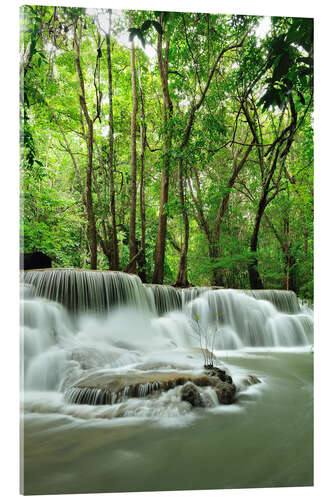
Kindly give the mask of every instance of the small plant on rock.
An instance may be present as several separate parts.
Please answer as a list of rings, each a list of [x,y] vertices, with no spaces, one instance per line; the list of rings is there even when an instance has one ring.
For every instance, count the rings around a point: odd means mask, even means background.
[[[200,316],[195,313],[192,319],[193,324],[193,328],[196,336],[199,339],[200,347],[204,360],[204,369],[210,369],[214,367],[214,361],[215,357],[214,352],[214,348],[215,340],[218,329],[217,324],[213,325],[207,326],[202,325],[200,321]]]

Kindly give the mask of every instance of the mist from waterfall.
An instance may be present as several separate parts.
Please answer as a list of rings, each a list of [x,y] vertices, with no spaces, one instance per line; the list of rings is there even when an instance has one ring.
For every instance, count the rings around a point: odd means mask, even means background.
[[[313,343],[313,318],[311,309],[302,309],[294,292],[276,291],[254,292],[223,289],[215,290],[200,288],[181,290],[166,286],[144,286],[137,276],[117,273],[65,270],[28,271],[23,275],[21,323],[23,334],[24,356],[24,386],[26,391],[56,391],[62,393],[87,374],[105,373],[121,375],[130,372],[165,369],[188,371],[200,371],[203,363],[201,353],[202,347],[218,352],[244,351],[255,348],[276,349],[289,348],[305,348]]]
[[[143,285],[138,277],[121,273],[50,269],[24,272],[21,277],[22,401],[24,472],[24,491],[28,494],[128,491],[130,470],[130,487],[135,491],[168,489],[237,487],[312,484],[312,382],[313,310],[288,291],[261,291],[195,288],[183,290],[169,286]],[[233,404],[221,404],[214,386],[206,385],[204,365],[207,359],[231,375],[237,391]],[[194,381],[203,407],[194,407],[181,396],[188,380]],[[261,383],[248,384],[254,375]],[[275,472],[277,461],[280,465],[278,477]],[[255,455],[253,468],[249,458]]]

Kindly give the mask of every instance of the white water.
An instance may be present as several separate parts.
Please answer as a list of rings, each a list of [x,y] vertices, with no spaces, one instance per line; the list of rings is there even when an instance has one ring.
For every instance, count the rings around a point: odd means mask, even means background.
[[[21,323],[24,358],[22,406],[24,419],[24,494],[72,493],[282,486],[312,485],[312,375],[313,311],[290,292],[192,289],[176,291],[173,287],[144,286],[137,277],[115,273],[49,270],[23,273]],[[87,405],[69,402],[82,395],[73,386],[92,377],[97,381],[139,377],[145,374],[174,373],[193,376],[202,374],[204,359],[199,345],[215,350],[214,364],[229,371],[238,389],[236,402],[229,406],[218,404],[215,390],[210,387],[199,388],[206,407],[193,409],[189,403],[181,400],[181,386],[149,395],[149,383],[140,385],[141,397],[122,397],[113,404],[93,404],[101,389],[93,388]],[[262,383],[248,387],[245,381],[249,373],[258,376]]]
[[[260,294],[233,290],[194,289],[190,291],[177,291],[170,287],[143,287],[139,278],[118,273],[61,272],[51,271],[25,273],[25,283],[23,287],[21,324],[23,325],[25,412],[57,412],[74,416],[87,415],[108,418],[124,416],[172,416],[189,414],[192,410],[188,403],[181,401],[179,387],[149,399],[126,399],[119,404],[103,408],[97,407],[83,408],[65,403],[64,393],[84,377],[133,374],[172,371],[193,374],[202,373],[203,359],[200,347],[224,353],[244,351],[255,348],[269,350],[304,348],[309,349],[313,342],[313,318],[311,308],[295,306],[295,295],[287,292],[265,292],[272,301],[262,299]],[[218,404],[216,397],[209,388],[199,388],[208,408]],[[272,302],[281,303],[278,293],[283,294],[283,309],[299,310],[298,314],[278,311]],[[232,375],[236,383],[246,374],[233,368]],[[56,298],[66,306],[39,295]],[[112,283],[111,291],[105,286]]]

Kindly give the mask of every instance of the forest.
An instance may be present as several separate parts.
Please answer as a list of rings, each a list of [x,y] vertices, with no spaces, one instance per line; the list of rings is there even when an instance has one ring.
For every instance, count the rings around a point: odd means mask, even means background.
[[[292,289],[302,298],[313,301],[313,19],[304,18],[272,17],[264,35],[260,29],[263,18],[252,16],[194,13],[114,10],[35,6],[25,6],[21,8],[20,97],[21,199],[21,252],[41,251],[51,257],[53,267],[121,271],[137,274],[144,283],[165,284],[179,286],[215,286],[239,289]]]

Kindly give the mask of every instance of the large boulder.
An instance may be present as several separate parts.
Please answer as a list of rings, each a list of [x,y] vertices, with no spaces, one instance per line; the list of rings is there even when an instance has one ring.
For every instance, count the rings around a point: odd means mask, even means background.
[[[220,404],[231,404],[233,403],[235,399],[236,387],[234,384],[220,381],[216,386],[216,393]]]
[[[182,387],[181,392],[181,400],[189,402],[193,407],[204,407],[205,405],[197,386],[191,382],[188,382]]]

